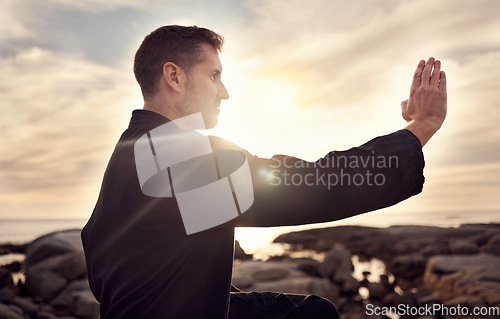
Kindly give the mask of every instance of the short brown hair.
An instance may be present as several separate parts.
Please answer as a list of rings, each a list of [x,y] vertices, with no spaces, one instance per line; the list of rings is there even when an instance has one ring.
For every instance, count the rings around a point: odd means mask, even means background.
[[[172,62],[181,67],[187,74],[197,64],[203,61],[203,51],[201,47],[201,43],[207,43],[213,46],[216,50],[220,51],[224,40],[222,36],[208,29],[195,26],[188,26],[170,25],[161,27],[157,29],[145,37],[135,56],[134,65],[134,74],[140,86],[144,98],[151,97],[157,93],[159,80],[163,73],[163,65],[168,62]]]

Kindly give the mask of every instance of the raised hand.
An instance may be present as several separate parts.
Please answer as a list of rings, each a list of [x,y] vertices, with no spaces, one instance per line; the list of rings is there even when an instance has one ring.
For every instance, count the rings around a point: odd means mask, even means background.
[[[410,98],[401,103],[402,113],[403,118],[410,123],[406,128],[413,132],[420,140],[423,146],[441,126],[446,116],[447,110],[446,76],[444,71],[441,71],[441,62],[431,57],[426,64],[423,59],[418,64],[415,72],[410,90]]]

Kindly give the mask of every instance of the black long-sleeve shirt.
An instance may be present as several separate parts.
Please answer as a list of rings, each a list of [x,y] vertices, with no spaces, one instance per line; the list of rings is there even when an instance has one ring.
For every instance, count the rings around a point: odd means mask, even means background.
[[[253,183],[254,201],[249,210],[229,222],[191,235],[187,235],[175,197],[155,198],[144,195],[140,189],[134,156],[134,144],[140,137],[169,120],[160,114],[144,110],[134,110],[128,129],[122,135],[113,153],[106,170],[98,200],[92,215],[82,232],[90,285],[93,293],[101,305],[101,318],[226,318],[228,313],[234,242],[234,226],[275,226],[296,225],[332,221],[390,206],[421,192],[424,180],[423,173],[424,162],[420,142],[409,130],[403,130],[376,138],[360,146],[341,152],[333,151],[314,163],[281,155],[268,159],[259,158],[220,138],[210,136],[210,142],[213,150],[233,149],[243,152],[247,156]]]

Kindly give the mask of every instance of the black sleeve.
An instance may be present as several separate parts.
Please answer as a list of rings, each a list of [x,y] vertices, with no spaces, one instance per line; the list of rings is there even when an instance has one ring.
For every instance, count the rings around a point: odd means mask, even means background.
[[[375,138],[360,146],[344,151],[333,151],[314,163],[283,155],[277,155],[268,160],[254,156],[244,150],[239,149],[246,154],[251,171],[254,193],[254,202],[250,209],[232,221],[238,226],[288,226],[333,221],[390,206],[421,192],[424,181],[423,171],[424,161],[421,144],[417,137],[407,130],[401,130],[391,134]],[[214,148],[221,148],[222,143],[214,142]]]

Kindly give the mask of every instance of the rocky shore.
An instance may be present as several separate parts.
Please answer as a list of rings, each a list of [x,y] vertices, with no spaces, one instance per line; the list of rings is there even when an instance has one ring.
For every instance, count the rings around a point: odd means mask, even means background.
[[[272,257],[267,260],[257,260],[245,252],[237,245],[233,275],[233,284],[244,291],[275,291],[318,295],[334,301],[343,318],[396,318],[397,316],[376,315],[373,310],[378,308],[380,313],[392,306],[401,310],[412,308],[421,310],[438,305],[449,307],[448,312],[461,308],[461,316],[440,312],[401,315],[401,318],[499,318],[500,314],[491,311],[500,311],[500,224],[482,225],[466,225],[456,228],[445,228],[422,226],[395,226],[387,228],[378,228],[355,226],[343,226],[288,233],[275,238],[275,243],[283,244],[287,249],[282,255]],[[99,318],[99,307],[91,293],[87,281],[83,252],[80,239],[80,230],[68,230],[45,235],[26,245],[0,244],[0,256],[26,256],[24,258],[6,263],[0,267],[0,319],[34,318],[39,319],[66,318]],[[491,313],[478,316],[471,315],[475,308]]]

